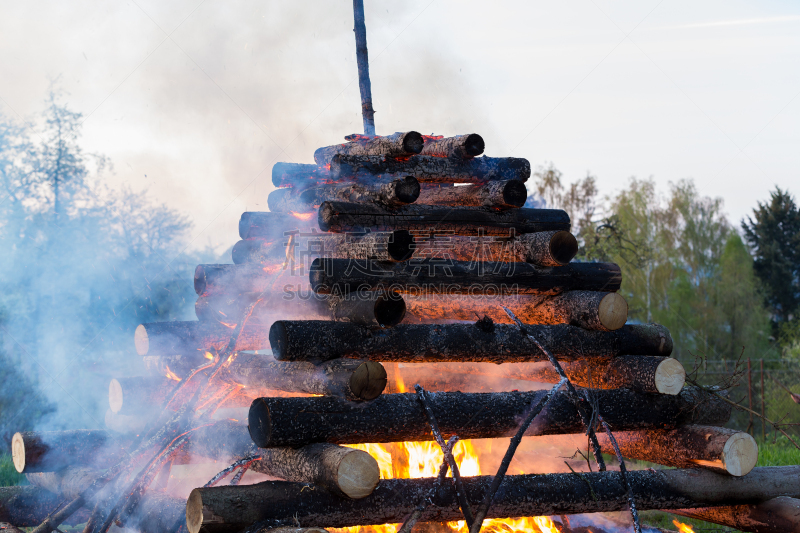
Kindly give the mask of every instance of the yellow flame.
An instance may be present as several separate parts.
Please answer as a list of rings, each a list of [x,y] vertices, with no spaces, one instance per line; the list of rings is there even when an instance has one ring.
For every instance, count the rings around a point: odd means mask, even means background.
[[[214,357],[210,352],[206,351],[204,354],[204,357],[209,360],[213,360],[214,358]]]
[[[692,527],[687,524],[682,523],[676,519],[675,520],[674,518],[673,523],[678,529],[681,533],[694,533]]]
[[[166,376],[168,379],[180,382],[182,379],[173,372],[172,372],[168,366],[169,365],[165,365],[165,372]]]

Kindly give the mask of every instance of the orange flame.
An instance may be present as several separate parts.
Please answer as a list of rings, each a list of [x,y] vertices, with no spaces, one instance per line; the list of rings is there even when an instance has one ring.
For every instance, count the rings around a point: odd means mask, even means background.
[[[303,221],[307,221],[311,220],[314,215],[314,212],[301,213],[293,211],[290,211],[290,214],[296,218]]]
[[[172,372],[168,366],[169,365],[165,365],[166,372],[166,376],[168,379],[180,382],[182,379],[176,375],[173,371]]]
[[[693,528],[687,524],[682,523],[676,519],[675,520],[674,518],[673,523],[678,529],[681,533],[694,533]]]
[[[213,360],[214,358],[214,354],[213,356],[210,352],[206,351],[204,354],[204,358],[208,359],[209,360]]]

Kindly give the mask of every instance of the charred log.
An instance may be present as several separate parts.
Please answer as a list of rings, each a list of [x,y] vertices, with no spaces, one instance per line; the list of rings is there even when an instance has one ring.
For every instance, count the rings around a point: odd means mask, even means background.
[[[356,500],[344,500],[324,491],[310,491],[307,484],[275,481],[246,486],[228,486],[194,489],[187,503],[187,523],[189,532],[232,533],[258,521],[271,526],[297,521],[299,526],[342,527],[401,522],[432,489],[434,496],[420,519],[425,522],[455,521],[463,519],[454,492],[447,486],[435,490],[436,478],[382,480],[370,496]],[[747,476],[738,478],[697,470],[644,470],[629,472],[627,476],[636,499],[637,508],[643,510],[759,503],[780,496],[800,497],[800,466],[756,468]],[[519,475],[507,476],[486,517],[497,518],[620,511],[628,508],[627,490],[617,471],[576,474]],[[468,501],[481,501],[494,476],[463,478]]]
[[[298,449],[290,448],[273,448],[260,451],[261,459],[251,465],[252,470],[290,481],[311,483],[340,496],[356,499],[365,497],[372,493],[381,478],[377,461],[364,451],[321,443],[307,446]]]
[[[333,157],[339,154],[359,156],[378,156],[383,155],[391,157],[405,157],[418,154],[423,150],[423,136],[414,130],[409,132],[399,132],[386,136],[368,137],[364,136],[355,141],[342,144],[318,148],[314,153],[314,159],[318,166],[323,166],[330,164]]]
[[[356,406],[332,397],[290,398],[258,398],[251,405],[249,416],[249,430],[254,442],[260,447],[299,446],[317,442],[327,442],[339,444],[431,440],[430,428],[415,394],[389,394],[363,405]],[[643,394],[624,389],[590,391],[604,419],[618,431],[639,429],[672,428],[692,423],[711,425],[724,424],[730,418],[731,408],[729,404],[696,388],[686,388],[677,396]],[[496,438],[512,436],[517,430],[520,418],[536,396],[544,395],[545,391],[528,392],[476,393],[441,392],[430,397],[443,436],[457,434],[462,438]],[[582,433],[585,429],[576,408],[565,392],[559,392],[536,419],[527,434],[537,435]]]
[[[473,236],[486,235],[508,236],[518,234],[548,231],[570,230],[569,216],[563,210],[521,208],[500,211],[490,208],[477,207],[456,208],[441,206],[430,206],[413,204],[393,210],[388,210],[375,205],[338,202],[324,202],[319,209],[318,222],[320,230],[339,233],[368,230],[378,231],[389,231],[397,229],[405,229],[418,234],[449,234]]]
[[[418,295],[429,294],[464,295],[521,295],[526,294],[553,295],[569,291],[591,291],[616,292],[620,287],[622,278],[619,266],[613,263],[578,263],[556,267],[540,267],[525,263],[448,261],[434,259],[422,259],[399,263],[391,263],[368,260],[359,261],[343,259],[316,258],[308,271],[312,291],[322,294],[344,294],[361,291],[387,290]]]
[[[525,182],[531,175],[530,163],[527,159],[510,157],[500,158],[481,157],[463,160],[422,155],[417,155],[401,160],[386,156],[368,156],[336,155],[331,160],[330,173],[333,180],[362,179],[374,176],[384,180],[396,176],[412,176],[421,182],[474,183],[502,180],[519,180]]]
[[[461,159],[467,159],[481,155],[484,151],[485,147],[485,143],[483,139],[480,135],[474,133],[444,138],[426,137],[421,153],[423,155]]]
[[[457,187],[439,188],[428,188],[421,192],[418,199],[418,204],[455,206],[464,207],[468,206],[479,207],[506,208],[519,208],[524,205],[528,195],[527,190],[523,182],[518,180],[505,180]]]
[[[233,264],[254,263],[280,263],[286,260],[288,237],[282,239],[272,240],[257,238],[238,241],[233,247],[231,252]]]
[[[571,291],[555,296],[524,295],[520,296],[476,296],[404,295],[409,316],[406,322],[441,322],[445,320],[457,320],[472,321],[477,316],[487,316],[497,323],[511,323],[510,319],[502,308],[507,306],[524,324],[540,324],[544,325],[569,324],[592,330],[613,331],[622,327],[627,319],[627,303],[621,295],[614,293],[579,291]]]
[[[741,531],[757,533],[800,533],[800,500],[795,497],[781,496],[760,503],[731,506],[672,510],[671,513],[731,527]]]
[[[260,238],[271,240],[287,240],[290,233],[309,232],[317,225],[313,215],[308,213],[303,213],[295,215],[281,213],[263,212],[243,212],[239,224],[239,234],[241,239]]]
[[[488,321],[475,324],[443,324],[431,325],[403,324],[391,329],[375,330],[353,324],[328,321],[297,321],[282,320],[274,322],[269,333],[270,343],[275,359],[290,361],[299,360],[322,361],[343,357],[395,362],[449,362],[472,361],[499,363],[543,361],[547,358],[515,325],[494,324]],[[623,355],[654,355],[667,356],[672,353],[673,343],[668,330],[664,326],[652,325],[628,325],[611,332],[591,331],[568,325],[539,325],[527,326],[527,330],[561,360],[579,360],[585,358],[591,361]]]
[[[107,432],[103,430],[69,430],[65,431],[39,432],[16,432],[12,439],[12,460],[17,471],[21,473],[42,472],[52,471],[68,465],[79,465],[103,467],[116,463],[122,458],[124,452],[118,443],[114,443]]]
[[[275,187],[286,187],[305,188],[319,184],[330,183],[333,181],[327,168],[318,166],[313,164],[303,164],[278,162],[274,165],[272,171],[272,182]]]
[[[27,481],[34,486],[39,487],[70,500],[76,498],[99,477],[100,473],[97,469],[81,466],[69,465],[56,471],[46,472],[34,472],[25,474]]]
[[[341,185],[330,185],[314,187],[303,190],[288,188],[277,189],[268,196],[268,204],[270,211],[284,213],[293,212],[308,212],[316,209],[325,201],[339,201],[357,203],[374,203],[390,209],[414,203],[420,195],[420,183],[414,178],[409,176],[380,184],[362,184],[358,183]]]
[[[57,509],[63,502],[63,498],[45,489],[34,486],[13,486],[11,487],[0,487],[0,522],[10,523],[18,527],[31,527],[38,526],[49,514]],[[66,520],[66,524],[73,525],[86,522],[90,513],[85,508],[79,510]]]
[[[136,329],[134,336],[135,346],[138,354],[144,356],[183,354],[190,355],[201,355],[208,351],[219,351],[229,344],[232,333],[230,328],[220,325],[195,321],[172,321],[140,324]],[[268,330],[263,325],[247,323],[236,339],[235,351],[265,349],[269,347]]]

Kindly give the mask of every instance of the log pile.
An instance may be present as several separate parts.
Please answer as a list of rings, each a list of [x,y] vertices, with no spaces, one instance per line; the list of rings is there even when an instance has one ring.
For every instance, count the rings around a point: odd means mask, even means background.
[[[133,335],[136,352],[145,359],[151,375],[110,379],[107,429],[16,434],[12,446],[14,465],[34,487],[0,493],[0,519],[49,533],[71,516],[87,519],[86,533],[104,532],[112,522],[146,531],[233,532],[316,532],[326,528],[403,522],[409,532],[414,523],[464,520],[472,533],[479,531],[484,519],[630,510],[670,509],[724,523],[759,523],[781,510],[774,523],[784,524],[795,511],[800,492],[797,468],[754,468],[758,449],[750,435],[725,428],[732,406],[722,397],[685,384],[685,370],[671,355],[674,344],[667,329],[657,324],[627,324],[627,303],[619,293],[623,275],[616,264],[572,262],[579,249],[566,211],[524,208],[531,165],[525,159],[481,157],[485,141],[477,134],[435,138],[410,131],[382,137],[350,136],[346,143],[317,149],[313,164],[276,163],[268,212],[244,212],[230,264],[198,265],[194,278],[197,320],[140,324]],[[504,475],[521,438],[588,434],[600,472],[588,474]],[[381,480],[378,460],[355,445],[433,440],[445,455],[438,478]],[[510,438],[511,445],[496,476],[461,477],[451,451],[457,439]],[[170,493],[171,468],[207,461],[229,466],[182,500]],[[459,392],[462,384],[491,375],[499,391]],[[625,457],[679,469],[626,472]],[[606,471],[602,453],[618,455],[622,472]],[[272,481],[240,484],[246,471],[269,476]],[[394,380],[417,385],[416,393],[400,392]],[[518,382],[543,384],[530,391],[512,390]],[[19,502],[17,514],[5,511],[6,501]],[[246,415],[214,417],[219,409],[241,413]]]

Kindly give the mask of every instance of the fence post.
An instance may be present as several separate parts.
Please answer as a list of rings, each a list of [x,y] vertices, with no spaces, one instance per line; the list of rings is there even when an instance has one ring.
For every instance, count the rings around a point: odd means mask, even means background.
[[[752,411],[753,407],[752,396],[752,376],[751,361],[748,357],[747,364],[748,388],[748,408],[750,409],[749,416],[749,421],[747,429],[747,433],[751,433],[753,428],[753,415]]]
[[[765,410],[765,394],[766,394],[764,382],[764,363],[763,358],[760,361],[760,368],[761,390],[761,403],[762,425],[762,438],[765,442],[766,439]]]

